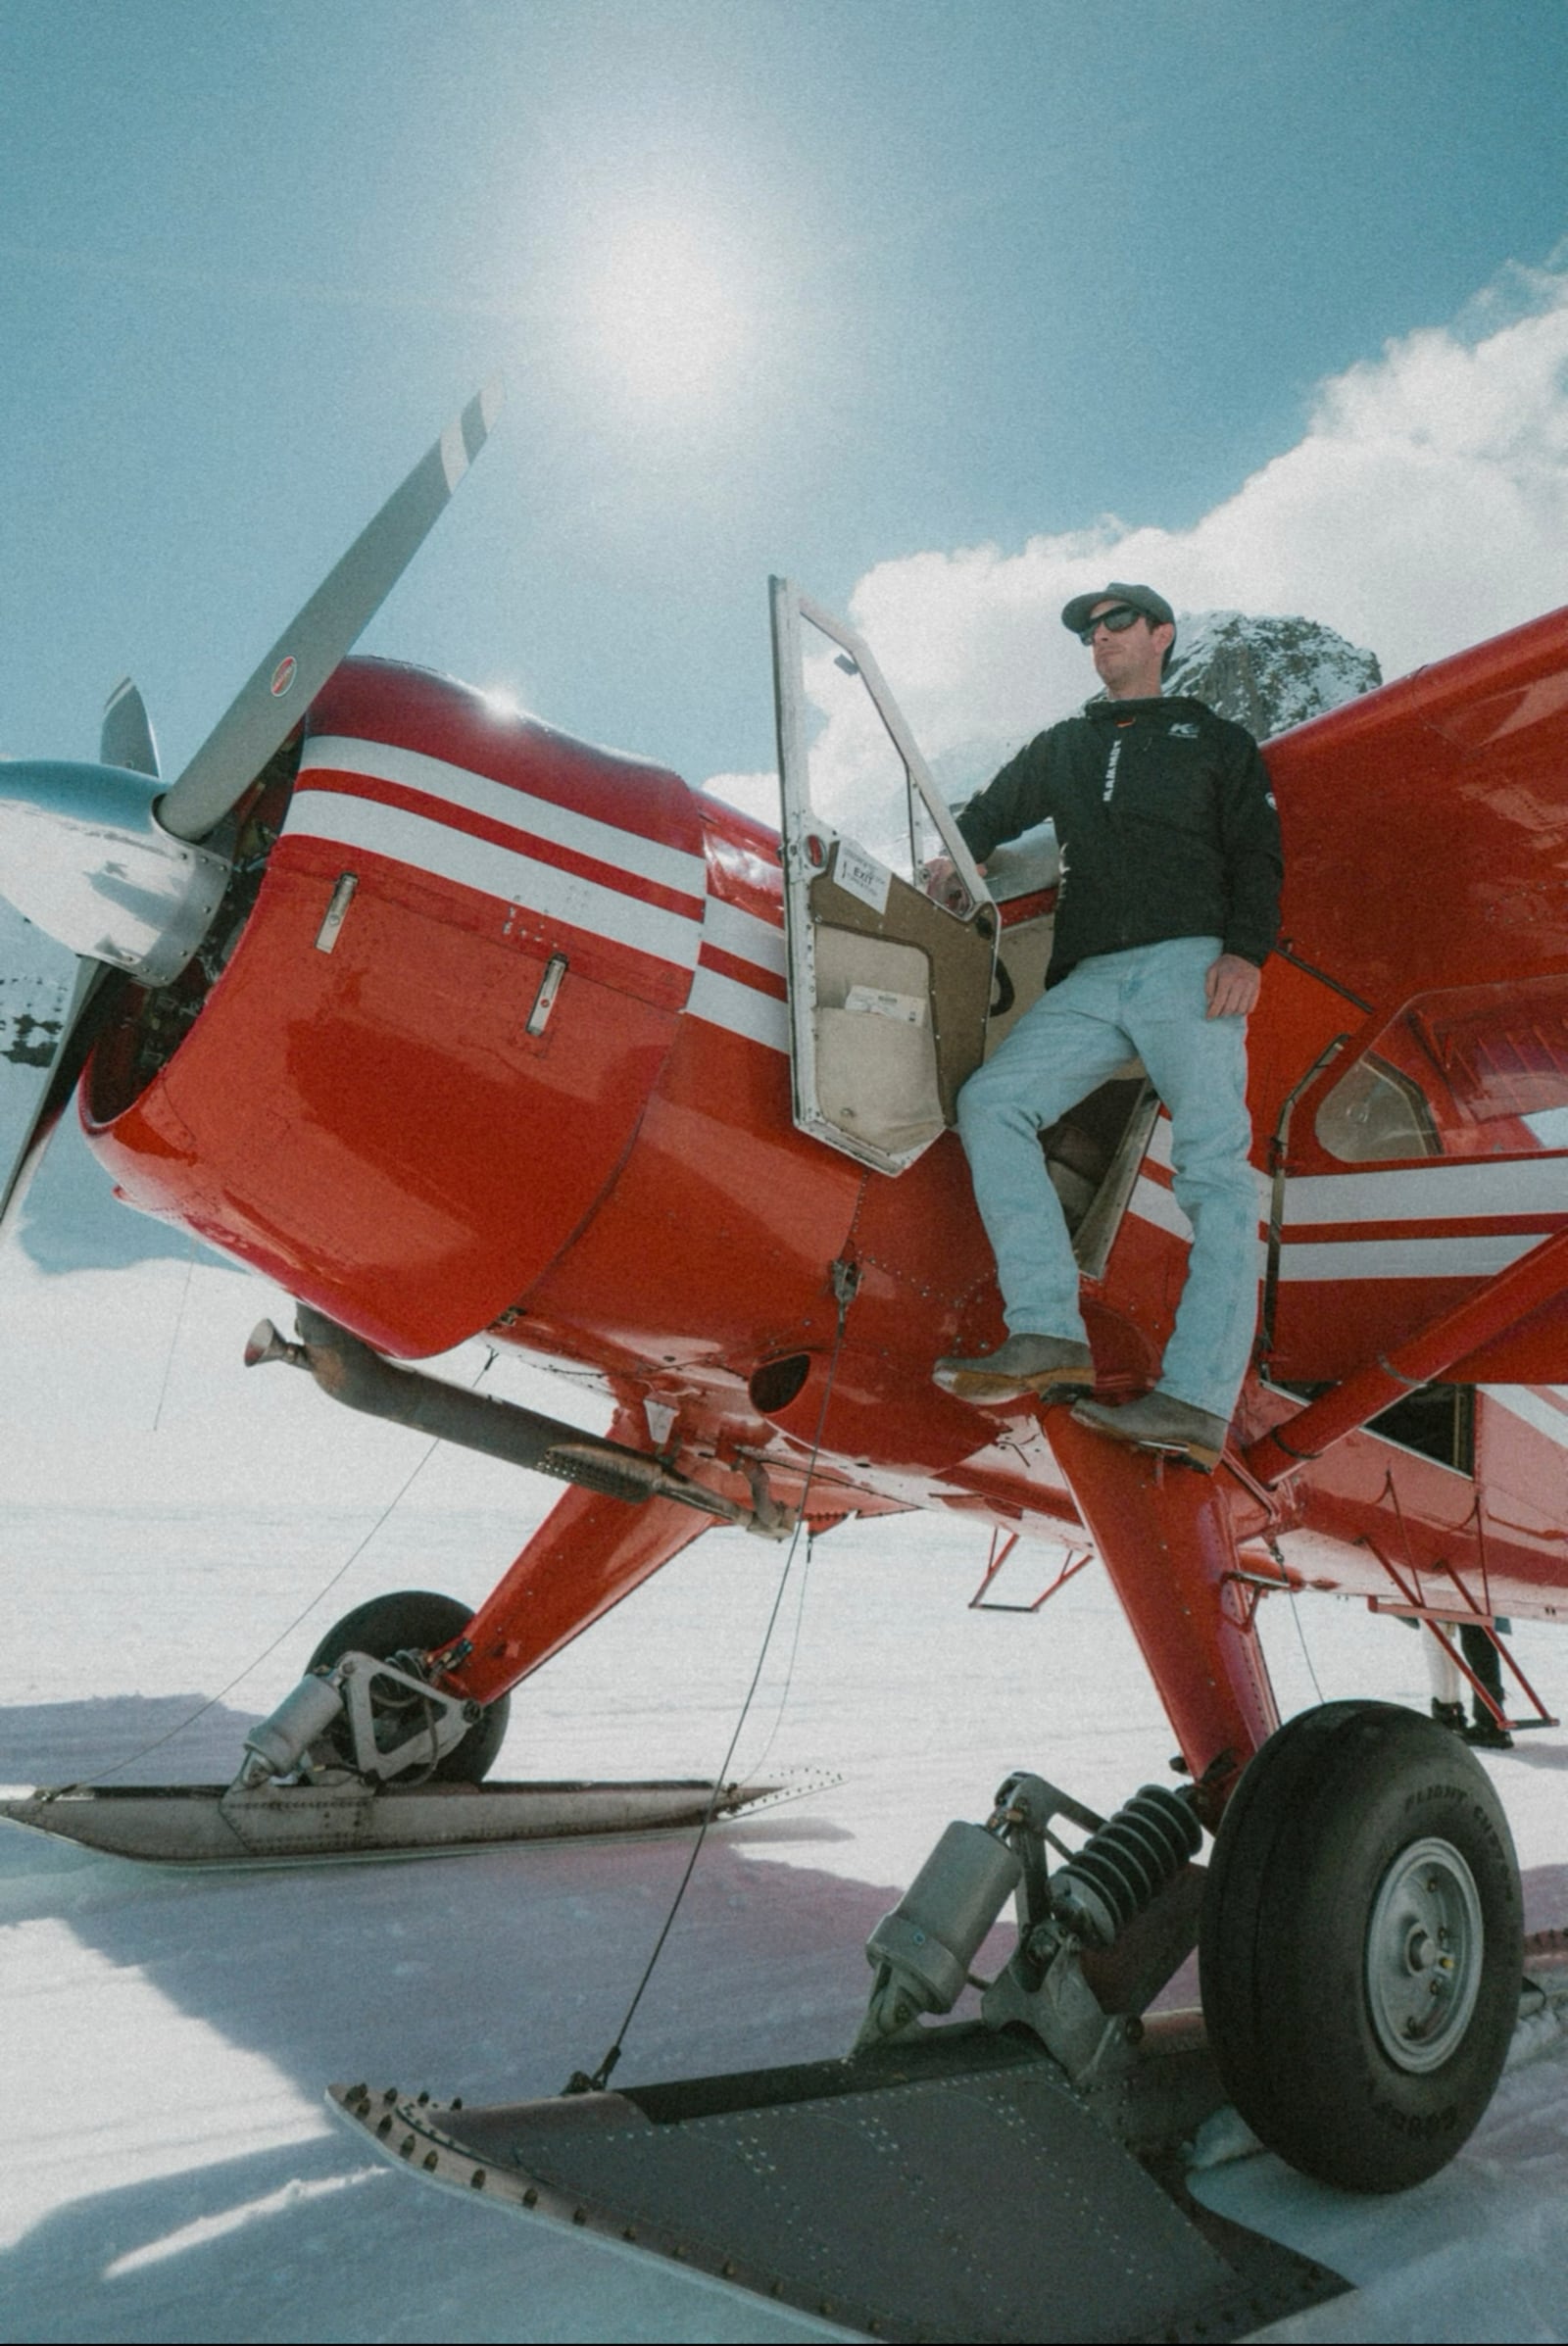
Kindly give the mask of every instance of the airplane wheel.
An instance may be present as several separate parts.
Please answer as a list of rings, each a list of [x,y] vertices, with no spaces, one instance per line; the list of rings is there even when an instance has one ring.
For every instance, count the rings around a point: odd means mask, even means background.
[[[308,1670],[334,1664],[343,1654],[356,1649],[385,1661],[404,1651],[421,1653],[451,1641],[468,1625],[472,1610],[453,1598],[430,1591],[396,1591],[368,1601],[337,1622],[324,1636],[310,1658]],[[443,1755],[428,1781],[477,1783],[483,1780],[499,1753],[507,1731],[511,1695],[503,1695],[488,1707],[463,1739]],[[391,1782],[410,1781],[423,1774],[416,1766]],[[346,1765],[352,1761],[345,1727],[343,1757]],[[409,1696],[410,1709],[416,1707],[416,1698]]]
[[[1230,2097],[1261,2141],[1302,2172],[1349,2189],[1383,2192],[1405,2188],[1440,2171],[1465,2141],[1491,2100],[1515,2027],[1522,1963],[1521,1889],[1510,1833],[1490,1778],[1458,1737],[1416,1713],[1387,1703],[1331,1702],[1288,1722],[1250,1763],[1221,1822],[1204,1896],[1200,1938],[1201,1994],[1210,2043]]]

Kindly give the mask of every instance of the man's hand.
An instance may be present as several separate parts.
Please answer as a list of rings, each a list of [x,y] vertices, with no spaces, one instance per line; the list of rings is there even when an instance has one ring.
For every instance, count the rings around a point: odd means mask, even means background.
[[[966,913],[970,907],[969,894],[952,859],[944,855],[936,855],[922,866],[923,891],[935,902],[960,914]],[[987,867],[982,862],[975,867],[983,876]]]
[[[1207,1017],[1248,1016],[1254,1006],[1260,990],[1261,973],[1257,966],[1244,957],[1233,953],[1222,953],[1209,967],[1205,975]]]

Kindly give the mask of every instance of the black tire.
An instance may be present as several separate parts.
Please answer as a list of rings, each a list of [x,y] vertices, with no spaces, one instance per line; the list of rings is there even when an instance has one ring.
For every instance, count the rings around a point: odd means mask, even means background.
[[[1490,1778],[1458,1737],[1416,1713],[1389,1704],[1344,1700],[1300,1715],[1282,1728],[1250,1762],[1221,1822],[1204,1896],[1200,1935],[1201,1995],[1210,2043],[1230,2097],[1261,2141],[1302,2172],[1343,2187],[1380,2193],[1409,2187],[1444,2168],[1470,2134],[1494,2093],[1515,2026],[1523,1956],[1521,1891],[1511,1835]]]
[[[350,1651],[362,1651],[384,1661],[405,1650],[422,1653],[450,1642],[465,1630],[472,1617],[470,1609],[451,1597],[431,1591],[396,1591],[368,1601],[337,1622],[322,1637],[311,1657],[308,1669],[330,1666]],[[460,1742],[443,1755],[427,1781],[442,1783],[478,1783],[484,1779],[499,1753],[506,1735],[510,1711],[510,1695],[503,1695],[488,1707]],[[423,1770],[416,1766],[391,1782],[410,1781],[422,1776]],[[353,1761],[345,1735],[343,1756],[346,1763]]]

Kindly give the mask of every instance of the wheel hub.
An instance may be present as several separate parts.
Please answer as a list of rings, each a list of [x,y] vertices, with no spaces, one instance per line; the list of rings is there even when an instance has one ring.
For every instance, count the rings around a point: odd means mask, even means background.
[[[1431,1836],[1403,1849],[1390,1866],[1380,1885],[1368,1924],[1365,1963],[1368,2007],[1380,2047],[1393,2064],[1406,2073],[1425,2073],[1440,2067],[1461,2043],[1473,2012],[1482,1981],[1484,1933],[1480,1894],[1468,1864],[1452,1843]]]

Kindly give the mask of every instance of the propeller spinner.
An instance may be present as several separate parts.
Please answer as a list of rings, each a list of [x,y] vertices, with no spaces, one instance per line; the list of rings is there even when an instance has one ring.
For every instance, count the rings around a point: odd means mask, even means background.
[[[9,972],[6,986],[16,997],[52,989],[59,1014],[14,1034],[0,1015],[0,1222],[14,1209],[90,1050],[111,969],[153,988],[169,984],[199,950],[223,898],[231,867],[220,826],[283,744],[405,570],[489,435],[502,397],[499,377],[467,403],[395,491],[280,635],[170,789],[162,787],[154,739],[140,693],[128,678],[117,685],[104,711],[100,763],[0,762],[0,892],[38,932],[28,968]],[[78,957],[74,979],[59,947]],[[39,1040],[50,1029],[52,1047],[43,1057]]]

